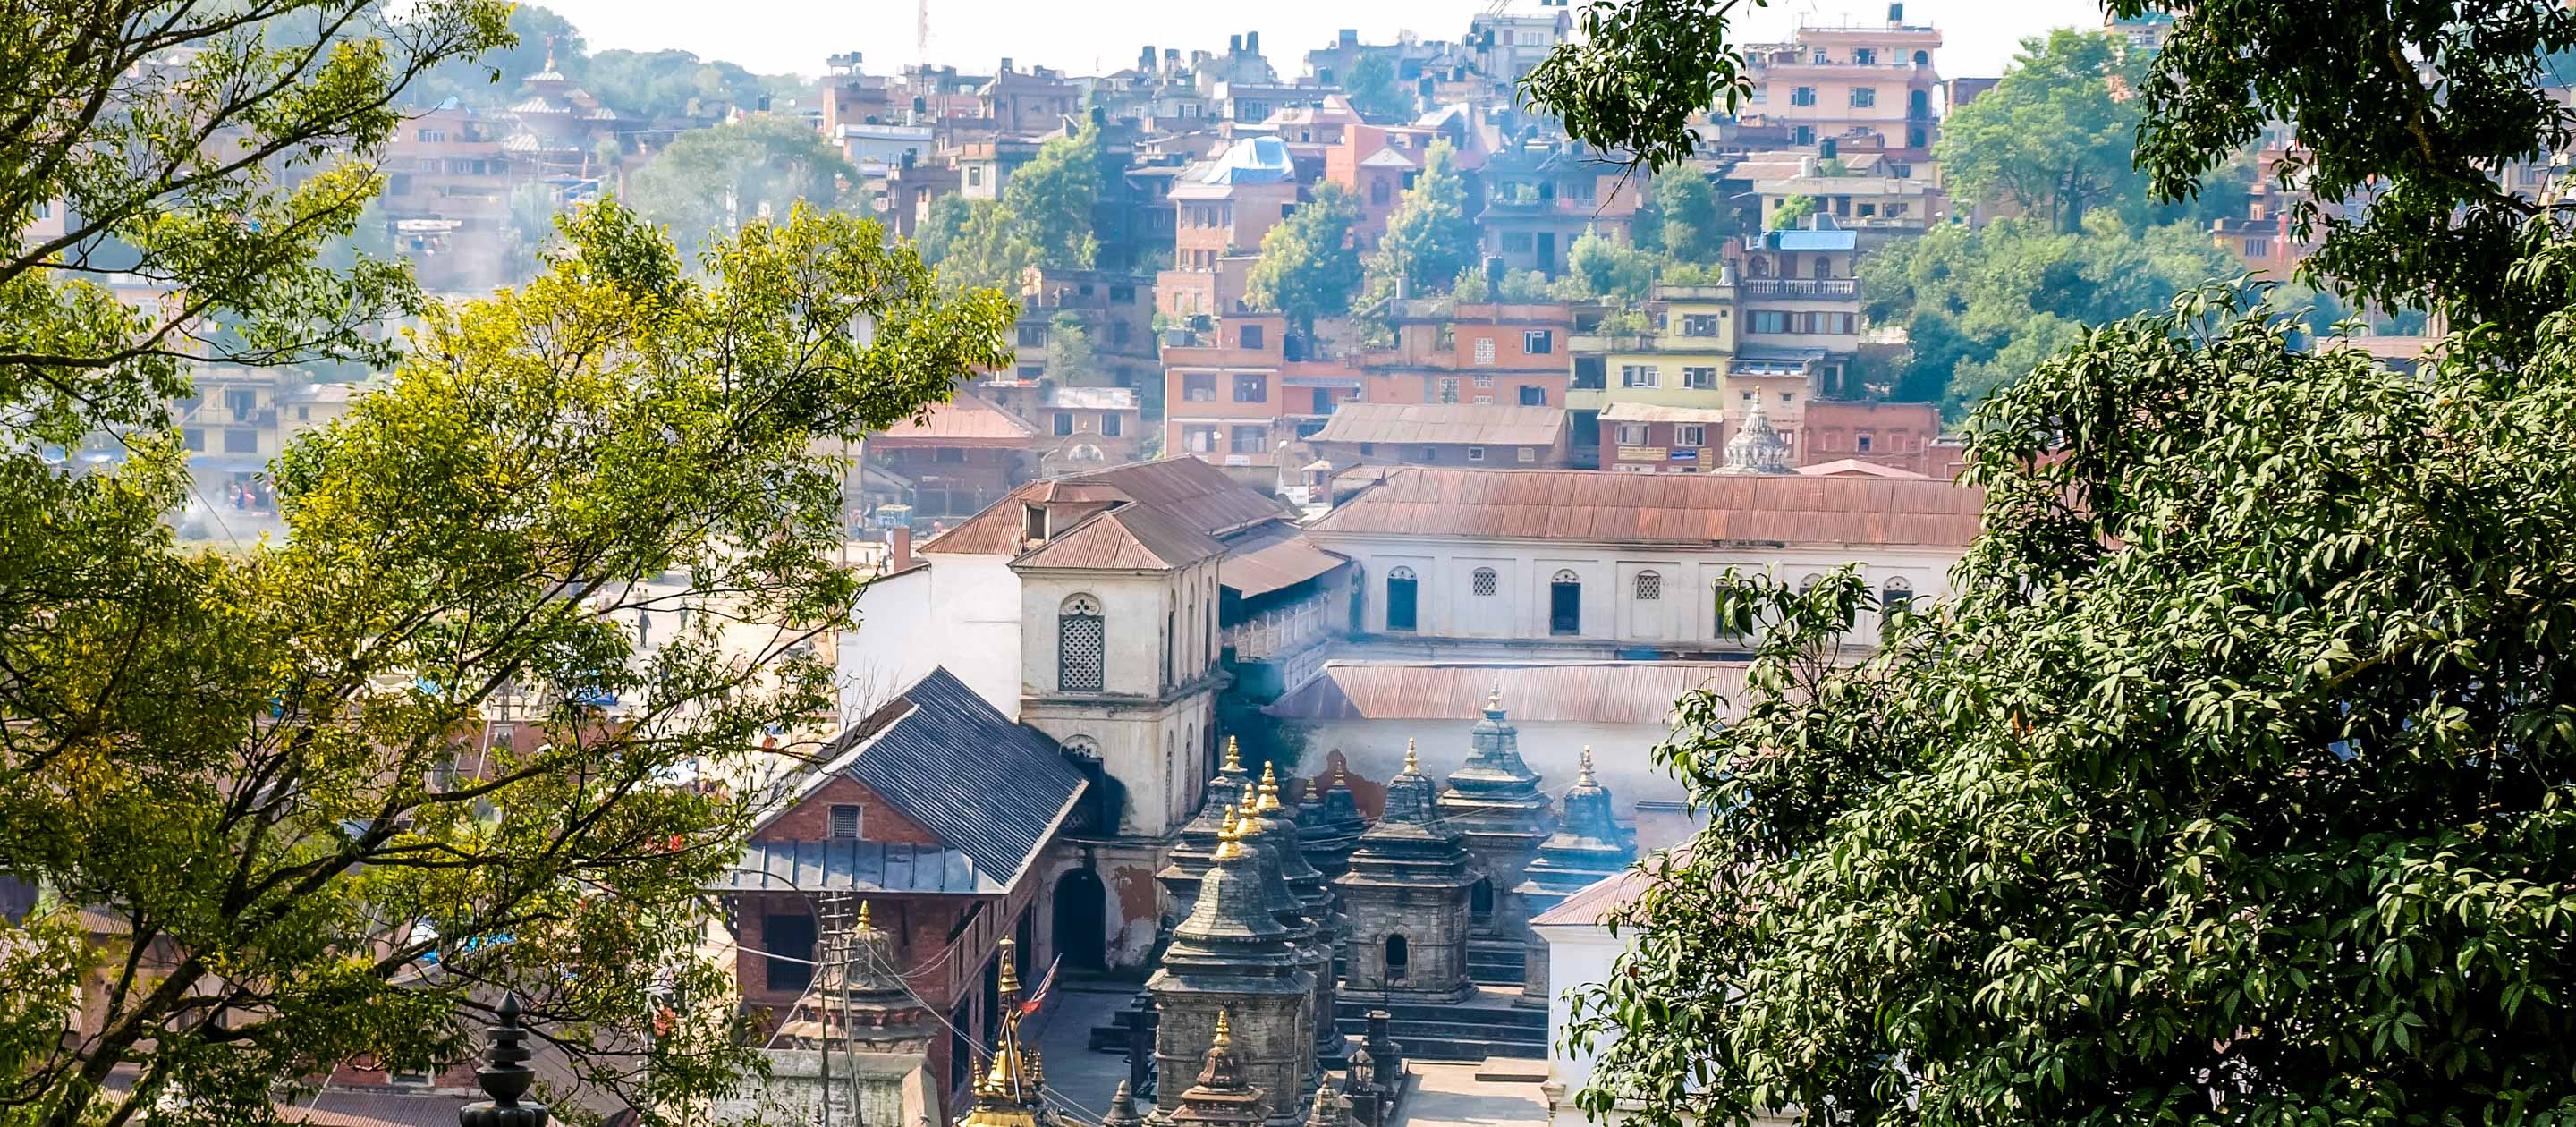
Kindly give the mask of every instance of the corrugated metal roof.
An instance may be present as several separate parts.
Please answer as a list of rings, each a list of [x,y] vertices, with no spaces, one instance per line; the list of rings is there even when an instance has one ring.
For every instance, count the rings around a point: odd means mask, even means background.
[[[1929,480],[1929,475],[1861,460],[1847,458],[1795,468],[1796,472],[1803,475],[1823,477],[1838,476],[1851,476],[1906,480]]]
[[[1498,679],[1515,721],[1664,725],[1674,703],[1691,690],[1706,689],[1733,700],[1743,696],[1746,662],[1589,662],[1543,665],[1499,665],[1470,663],[1328,662],[1317,675],[1264,709],[1268,715],[1301,720],[1471,720],[1482,716],[1482,706]]]
[[[1225,542],[1226,556],[1219,566],[1220,583],[1248,599],[1313,579],[1348,564],[1348,559],[1313,546],[1296,527],[1283,522],[1259,528]]]
[[[1555,539],[1606,543],[1965,547],[1980,531],[1983,492],[1946,482],[1782,475],[1625,474],[1599,471],[1462,469],[1403,466],[1308,526],[1320,544],[1330,548],[1334,533],[1402,534],[1500,539]]]
[[[1288,515],[1288,510],[1279,502],[1227,476],[1224,471],[1195,456],[1181,455],[1164,459],[1051,478],[1023,485],[973,518],[921,545],[919,551],[1013,556],[1022,552],[1023,507],[1033,503],[1048,507],[1052,528],[1070,531],[1083,516],[1114,503],[1157,508],[1205,534],[1215,535],[1263,520]]]
[[[1544,446],[1554,444],[1565,430],[1566,412],[1559,408],[1488,404],[1344,403],[1333,412],[1323,429],[1308,439],[1315,443],[1451,444]]]
[[[721,873],[708,891],[857,891],[924,894],[999,895],[1009,887],[986,874],[963,851],[940,847],[846,839],[815,841],[750,842],[734,868]]]
[[[963,892],[982,881],[1004,889],[1016,882],[1082,794],[1087,781],[1046,734],[1012,721],[942,667],[934,669],[884,708],[846,730],[823,749],[824,764],[802,781],[795,796],[762,824],[807,799],[833,775],[845,775],[869,787],[941,842],[916,855],[850,856],[854,880],[878,872],[888,880],[928,881]],[[968,863],[964,872],[924,870],[941,853],[954,853]],[[806,864],[800,854],[780,861]],[[827,864],[833,859],[817,855],[814,864]],[[869,864],[910,866],[868,869]]]
[[[1014,567],[1131,570],[1168,570],[1225,553],[1224,545],[1158,508],[1129,506],[1098,513],[1012,562]]]
[[[900,421],[877,436],[879,440],[898,445],[970,443],[1021,444],[1035,434],[1034,428],[973,394],[961,393],[954,401],[931,405],[922,417]]]

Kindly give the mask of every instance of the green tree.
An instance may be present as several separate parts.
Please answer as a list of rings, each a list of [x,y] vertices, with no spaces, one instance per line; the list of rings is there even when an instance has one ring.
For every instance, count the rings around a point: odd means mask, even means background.
[[[1065,386],[1084,386],[1097,383],[1100,375],[1096,354],[1088,329],[1081,317],[1069,311],[1060,311],[1050,319],[1045,354],[1045,367],[1048,377]]]
[[[1910,348],[1900,375],[1885,392],[1900,400],[1943,402],[1956,416],[2045,356],[2072,342],[2076,328],[2159,308],[2211,278],[2233,274],[2237,267],[2196,228],[2177,224],[2134,232],[2107,210],[2088,218],[2081,233],[2061,233],[2035,219],[2006,219],[1982,228],[1943,225],[1915,239],[1892,242],[1861,258],[1857,270],[1870,323],[1904,327]]]
[[[1770,230],[1790,230],[1802,227],[1821,205],[1821,201],[1815,196],[1798,196],[1791,198],[1773,210],[1767,225]]]
[[[1046,141],[1028,162],[1010,175],[1001,195],[1002,212],[1022,228],[1017,237],[1030,244],[1036,265],[1085,270],[1093,264],[1098,246],[1094,231],[1094,211],[1102,184],[1105,144],[1099,124],[1087,121],[1074,132]]]
[[[1682,262],[1713,263],[1719,259],[1725,240],[1732,232],[1731,218],[1721,207],[1712,184],[1706,176],[1685,170],[1668,173],[1655,178],[1653,196],[1658,220],[1658,247],[1666,254]]]
[[[1655,255],[1589,228],[1568,247],[1567,274],[1560,282],[1564,296],[1577,299],[1620,298],[1633,302],[1645,299],[1652,287],[1659,263]]]
[[[2576,112],[2549,66],[2576,46],[2576,12],[2550,4],[2443,2],[2398,7],[2349,1],[2290,7],[2253,0],[2194,4],[2150,60],[2134,93],[2142,109],[2133,159],[2148,174],[2155,200],[2186,201],[2277,123],[2290,121],[2298,147],[2274,174],[2302,189],[2289,215],[2294,236],[2319,244],[2304,269],[2381,309],[2440,302],[2456,324],[2498,321],[2516,328],[2518,341],[2562,298],[2497,265],[2519,254],[2522,226],[2553,208],[2504,180],[2514,166],[2576,145]],[[1576,139],[1660,170],[1692,156],[1698,139],[1692,123],[1714,104],[1733,110],[1750,88],[1729,32],[1736,5],[1712,0],[1602,0],[1579,17],[1586,34],[1554,52],[1529,78],[1524,93],[1538,109],[1558,116]],[[2127,19],[2165,9],[2157,0],[2108,0],[2108,15]]]
[[[944,229],[934,234],[944,250],[937,266],[942,282],[961,289],[994,289],[1013,294],[1019,293],[1025,272],[1040,261],[1037,246],[1029,239],[1029,226],[998,200],[966,200],[958,198],[958,204],[941,213],[935,204],[933,217]]]
[[[1363,272],[1352,234],[1361,212],[1352,193],[1335,183],[1319,183],[1304,203],[1264,234],[1258,259],[1247,279],[1247,299],[1257,308],[1285,314],[1301,333],[1311,333],[1317,319],[1347,312],[1361,287]]]
[[[756,111],[762,96],[768,92],[768,81],[738,65],[722,61],[705,61],[685,50],[667,49],[653,52],[606,50],[586,58],[579,78],[588,92],[622,115],[649,120],[712,119],[728,108]]]
[[[1425,155],[1424,166],[1412,187],[1406,190],[1388,221],[1386,233],[1367,262],[1372,279],[1403,277],[1407,292],[1418,297],[1439,293],[1464,272],[1477,268],[1480,257],[1479,230],[1466,211],[1467,186],[1455,167],[1455,149],[1444,140],[1434,142]]]
[[[857,174],[840,153],[824,142],[809,124],[793,118],[762,115],[719,126],[683,132],[629,179],[630,198],[639,213],[670,226],[681,245],[694,247],[712,242],[758,218],[783,215],[800,200],[829,209]]]
[[[1343,85],[1354,108],[1365,116],[1380,120],[1409,120],[1415,115],[1417,102],[1412,92],[1403,87],[1391,58],[1383,53],[1372,52],[1365,55],[1352,67]]]
[[[2474,333],[2422,377],[2396,373],[2355,352],[2307,353],[2246,294],[2188,294],[2177,312],[2092,330],[1979,408],[1967,476],[1986,491],[1985,532],[1950,578],[1948,598],[1899,616],[1888,646],[1865,661],[1835,660],[1835,638],[1882,615],[1854,572],[1800,591],[1757,578],[1722,587],[1721,618],[1764,639],[1743,700],[1685,699],[1679,736],[1660,752],[1713,820],[1688,851],[1660,858],[1646,894],[1618,914],[1637,947],[1605,982],[1578,994],[1576,1040],[1613,1038],[1580,1105],[1597,1115],[1621,1098],[1645,1124],[1736,1122],[1779,1107],[1828,1108],[1845,1123],[2234,1123],[2486,1121],[2510,1106],[2528,1123],[2576,1115],[2576,1012],[2552,1003],[2576,977],[2576,852],[2566,847],[2576,800],[2576,685],[2561,660],[2576,619],[2576,454],[2560,437],[2576,419],[2576,327],[2561,313],[2513,345]],[[2561,246],[2531,265],[2562,289],[2576,273]]]
[[[496,111],[521,100],[528,92],[522,80],[543,70],[551,57],[558,69],[577,80],[586,57],[583,34],[561,15],[543,6],[521,3],[510,9],[507,25],[513,41],[466,57],[452,57],[424,71],[403,89],[403,101],[414,106],[436,106],[453,97],[464,106]]]
[[[1946,181],[1961,198],[1988,203],[2011,203],[2029,214],[2044,216],[2060,230],[2077,230],[2087,210],[2144,194],[2145,178],[2132,164],[2131,152],[2141,107],[2128,92],[2135,89],[2144,69],[2131,63],[2123,38],[2112,32],[2084,32],[2061,28],[2045,36],[2028,38],[1998,84],[1946,117],[1934,152]]]

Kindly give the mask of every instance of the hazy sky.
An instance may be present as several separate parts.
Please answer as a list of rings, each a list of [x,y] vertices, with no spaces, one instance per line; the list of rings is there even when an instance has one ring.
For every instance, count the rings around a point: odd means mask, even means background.
[[[1265,55],[1288,76],[1302,72],[1304,51],[1330,44],[1339,28],[1356,28],[1368,42],[1389,41],[1401,29],[1427,39],[1457,39],[1488,0],[1291,0],[1285,3],[1239,4],[1191,0],[1118,0],[1084,3],[1067,0],[930,0],[930,59],[971,68],[988,68],[1007,55],[1019,66],[1047,65],[1085,74],[1120,68],[1149,42],[1158,48],[1221,49],[1234,32],[1259,31]],[[766,72],[820,73],[825,55],[852,50],[863,52],[868,73],[890,73],[915,60],[915,0],[536,0],[562,13],[583,30],[592,50],[680,48]],[[2099,26],[2102,15],[2095,0],[1907,0],[1906,21],[1940,26],[1947,37],[1938,62],[1944,76],[1998,74],[2022,37],[2058,26]],[[1779,35],[1805,17],[1820,23],[1884,21],[1885,3],[1790,0],[1754,14],[1749,31],[1758,38]],[[1534,0],[1509,0],[1516,8],[1533,9]]]

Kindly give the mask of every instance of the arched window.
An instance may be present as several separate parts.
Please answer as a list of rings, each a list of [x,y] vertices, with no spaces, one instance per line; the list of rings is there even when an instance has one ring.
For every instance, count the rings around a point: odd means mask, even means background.
[[[1498,576],[1496,570],[1489,568],[1478,568],[1473,571],[1471,579],[1471,590],[1475,597],[1494,597],[1498,591]]]
[[[1662,583],[1660,573],[1653,570],[1642,570],[1634,577],[1634,598],[1639,601],[1660,601]]]
[[[1882,586],[1880,598],[1882,633],[1891,631],[1896,620],[1910,609],[1914,594],[1908,581],[1900,577],[1890,577]]]
[[[1066,599],[1059,609],[1059,690],[1070,692],[1098,692],[1105,687],[1105,622],[1099,600],[1086,594],[1077,594]]]
[[[1812,259],[1812,277],[1818,279],[1828,279],[1833,275],[1830,261],[1827,257],[1819,255]]]
[[[1478,880],[1470,889],[1470,908],[1472,917],[1480,921],[1489,919],[1493,914],[1495,907],[1495,892],[1490,878]]]
[[[1389,571],[1386,583],[1386,629],[1391,632],[1411,632],[1417,629],[1418,615],[1418,581],[1413,569],[1400,566]]]
[[[1570,568],[1556,572],[1550,584],[1549,627],[1551,635],[1579,635],[1581,628],[1581,584],[1579,575]]]
[[[1766,256],[1757,255],[1748,257],[1747,266],[1749,276],[1757,278],[1764,278],[1769,276],[1771,271],[1769,262]]]
[[[1409,971],[1409,952],[1406,938],[1401,935],[1389,935],[1385,941],[1384,952],[1387,982],[1391,984],[1404,981]]]

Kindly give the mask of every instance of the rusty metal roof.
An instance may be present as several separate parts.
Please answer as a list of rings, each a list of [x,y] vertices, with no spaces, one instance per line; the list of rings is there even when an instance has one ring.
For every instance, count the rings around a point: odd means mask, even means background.
[[[1276,591],[1329,573],[1348,564],[1347,558],[1316,548],[1295,526],[1282,522],[1257,528],[1225,542],[1226,556],[1219,566],[1220,583],[1246,599]]]
[[[1823,477],[1845,476],[1854,477],[1873,477],[1900,480],[1927,480],[1929,476],[1918,472],[1883,465],[1859,459],[1846,458],[1798,467],[1795,472],[1803,475]]]
[[[1182,456],[1050,478],[1023,485],[960,525],[923,543],[918,550],[935,553],[1017,555],[1023,551],[1024,506],[1035,504],[1048,509],[1050,529],[1070,530],[1091,514],[1107,508],[1152,507],[1205,535],[1220,536],[1233,530],[1289,514],[1282,504],[1239,482],[1200,458]]]
[[[1554,444],[1565,431],[1567,413],[1559,408],[1485,404],[1414,404],[1362,402],[1341,404],[1331,415],[1323,429],[1308,439],[1315,443],[1362,443],[1544,446]]]
[[[1013,568],[1137,570],[1169,570],[1225,553],[1225,546],[1159,508],[1131,505],[1099,513],[1014,560]]]
[[[1308,526],[1329,547],[1332,533],[1380,533],[1501,539],[1548,539],[1611,543],[1965,547],[1981,530],[1982,492],[1943,481],[1785,475],[1630,474],[1564,470],[1503,470],[1402,467]]]
[[[1707,689],[1731,700],[1742,698],[1747,662],[1584,662],[1538,665],[1335,661],[1327,663],[1318,675],[1263,709],[1270,716],[1311,721],[1352,720],[1475,720],[1498,679],[1514,720],[1665,726],[1674,703],[1691,690]]]
[[[921,417],[900,421],[871,440],[899,446],[969,445],[1023,445],[1036,433],[1033,427],[971,393],[960,393],[954,401],[931,405]]]

